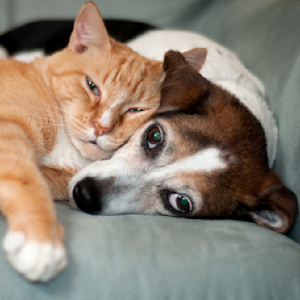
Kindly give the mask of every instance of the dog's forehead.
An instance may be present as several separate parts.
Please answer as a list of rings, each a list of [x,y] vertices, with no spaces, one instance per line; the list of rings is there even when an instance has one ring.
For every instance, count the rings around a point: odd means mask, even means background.
[[[167,143],[173,146],[177,155],[180,155],[176,159],[180,158],[184,156],[190,156],[199,152],[203,148],[213,147],[215,146],[210,139],[204,136],[203,131],[203,125],[199,117],[200,116],[196,116],[181,114],[176,114],[174,115],[166,115],[161,117],[157,119],[158,123],[161,124],[166,134]]]
[[[201,141],[201,135],[198,134],[197,129],[197,125],[193,122],[188,121],[183,117],[172,118],[166,117],[156,119],[158,123],[162,126],[165,133],[165,149],[163,152],[161,159],[169,162],[168,164],[158,170],[155,176],[167,178],[171,176],[180,176],[185,177],[189,174],[194,177],[199,175],[199,173],[204,173],[213,172],[214,170],[223,169],[226,167],[226,163],[223,157],[223,151],[211,142]],[[171,160],[169,156],[173,156]]]

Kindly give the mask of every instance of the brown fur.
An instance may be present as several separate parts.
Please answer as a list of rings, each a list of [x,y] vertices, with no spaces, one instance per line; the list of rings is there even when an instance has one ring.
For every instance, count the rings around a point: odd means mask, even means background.
[[[178,132],[176,144],[179,153],[195,152],[205,147],[216,146],[222,150],[228,169],[204,175],[198,174],[180,175],[192,185],[194,190],[200,190],[204,200],[200,210],[194,213],[193,217],[210,218],[214,217],[243,218],[251,218],[260,225],[282,233],[288,231],[294,222],[297,211],[297,200],[295,194],[284,186],[278,176],[268,166],[264,132],[258,120],[231,94],[206,80],[185,62],[182,56],[178,53],[171,51],[166,54],[164,66],[166,73],[162,94],[161,107],[157,113],[175,111],[177,115],[164,116],[171,119],[174,129]],[[282,225],[277,227],[260,215],[267,211],[282,219]],[[179,136],[189,139],[189,149],[182,149],[182,143]],[[189,113],[189,118],[177,112]]]

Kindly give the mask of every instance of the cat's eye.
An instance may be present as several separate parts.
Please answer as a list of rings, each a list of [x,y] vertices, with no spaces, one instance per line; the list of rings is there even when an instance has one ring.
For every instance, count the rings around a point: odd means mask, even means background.
[[[172,193],[168,195],[168,199],[169,203],[173,209],[181,213],[189,213],[192,209],[192,202],[186,197],[182,195],[176,193]]]
[[[86,77],[86,82],[88,86],[92,93],[93,93],[98,96],[100,96],[100,91],[96,84],[88,77]]]
[[[150,150],[155,148],[156,147],[161,143],[162,139],[162,133],[159,127],[155,126],[150,129],[147,136],[147,145]]]
[[[141,112],[145,110],[138,108],[131,108],[126,112]]]

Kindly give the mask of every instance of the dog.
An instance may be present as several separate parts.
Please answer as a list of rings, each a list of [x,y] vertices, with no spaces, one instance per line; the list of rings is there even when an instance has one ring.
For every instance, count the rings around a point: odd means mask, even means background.
[[[207,57],[200,73],[177,51],[170,50],[165,54],[163,64],[165,76],[162,88],[160,106],[153,118],[138,129],[110,159],[93,163],[78,172],[72,179],[69,185],[70,206],[91,214],[123,214],[127,213],[154,214],[192,218],[225,218],[247,220],[280,233],[285,233],[292,227],[297,211],[297,200],[295,194],[284,185],[276,173],[270,169],[276,156],[277,132],[276,123],[265,101],[263,84],[246,69],[231,51],[202,36],[186,32],[157,30],[149,33],[129,43],[133,49],[146,56],[160,60],[167,47],[182,51],[195,47],[206,47]]]

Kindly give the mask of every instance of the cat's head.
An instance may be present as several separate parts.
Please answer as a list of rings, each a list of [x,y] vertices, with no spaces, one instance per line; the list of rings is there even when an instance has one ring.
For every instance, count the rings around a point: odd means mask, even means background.
[[[75,21],[73,30],[67,48],[47,59],[46,77],[49,87],[63,112],[63,117],[70,139],[83,156],[92,160],[108,158],[130,138],[137,128],[151,117],[159,107],[162,82],[164,78],[162,63],[154,60],[150,60],[138,54],[125,45],[109,37],[101,16],[96,6],[92,3],[88,3],[82,7]],[[205,60],[206,52],[203,48],[185,53],[186,59],[200,68]]]
[[[109,37],[99,11],[93,3],[87,3],[82,8],[75,21],[73,31],[67,48],[46,59],[46,74],[48,85],[63,112],[64,121],[71,141],[83,156],[93,160],[101,158],[109,158],[113,152],[126,142],[133,132],[155,112],[159,105],[160,97],[160,88],[163,78],[163,74],[160,62],[147,59],[139,55],[123,44],[116,41]]]

